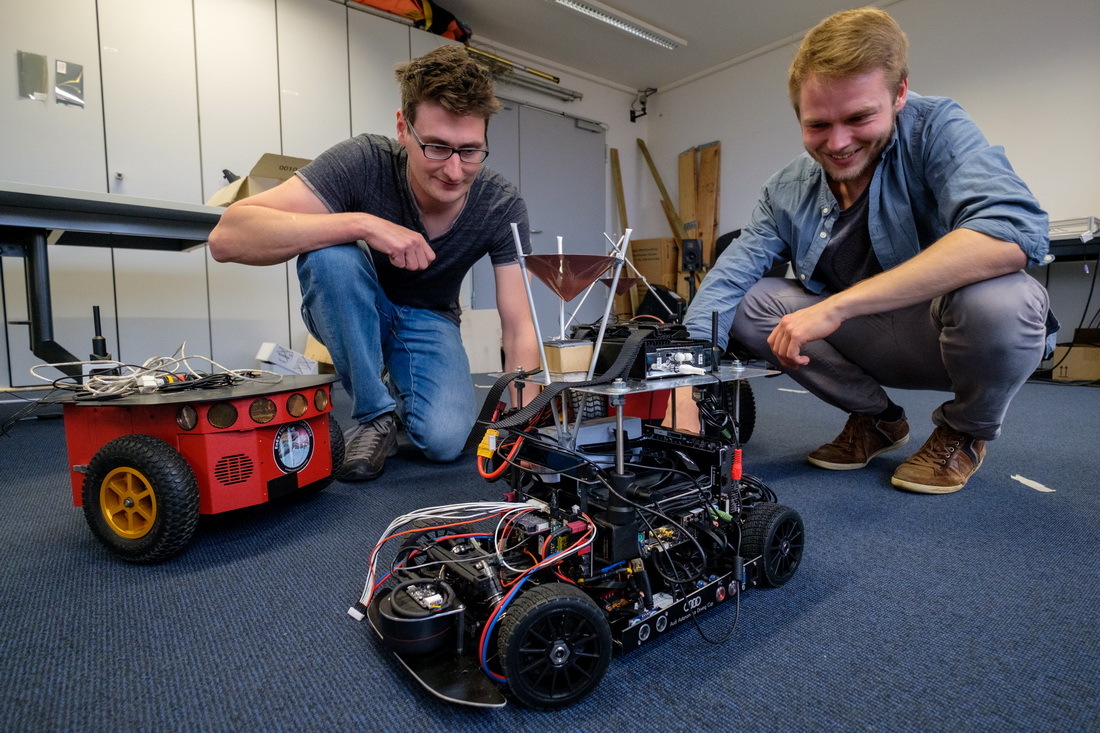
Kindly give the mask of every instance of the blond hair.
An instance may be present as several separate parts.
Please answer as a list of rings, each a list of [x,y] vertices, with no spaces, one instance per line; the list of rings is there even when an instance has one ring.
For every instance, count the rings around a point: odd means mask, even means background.
[[[885,81],[895,96],[908,74],[907,59],[908,39],[895,20],[885,12],[875,7],[866,7],[839,12],[822,21],[806,34],[789,69],[788,92],[793,107],[799,112],[801,87],[804,80],[813,74],[834,79],[846,78],[881,69],[885,72]]]
[[[422,102],[432,102],[438,104],[451,113],[464,116],[471,115],[487,119],[502,108],[495,96],[491,72],[470,58],[463,46],[447,44],[396,67],[395,76],[400,86],[403,116],[411,123],[415,124],[416,108]]]

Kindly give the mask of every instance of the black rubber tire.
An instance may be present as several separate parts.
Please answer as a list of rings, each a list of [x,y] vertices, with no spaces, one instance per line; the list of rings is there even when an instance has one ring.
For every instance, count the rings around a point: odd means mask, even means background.
[[[752,436],[755,427],[756,417],[756,407],[754,394],[751,385],[748,380],[742,380],[723,382],[720,388],[720,404],[722,409],[732,416],[736,415],[738,426],[738,437],[741,445],[746,444]],[[715,438],[713,429],[707,427],[704,433]],[[739,410],[735,411],[738,407],[738,396],[740,401]]]
[[[740,409],[738,417],[740,442],[742,445],[747,443],[753,435],[757,414],[754,394],[750,383],[746,380],[739,380],[737,384],[740,392]],[[732,402],[733,389],[729,389],[729,396],[730,401],[729,408],[732,412],[734,406]]]
[[[121,437],[107,443],[95,455],[89,465],[82,489],[83,512],[93,535],[117,556],[132,563],[153,563],[165,560],[183,550],[194,534],[200,514],[198,486],[193,471],[180,453],[165,441],[148,435],[135,434]]]
[[[779,587],[791,579],[799,567],[804,547],[804,527],[801,517],[794,509],[778,504],[767,502],[760,502],[750,509],[743,528],[741,553],[746,561],[760,558],[756,576],[761,585],[769,587]]]
[[[306,491],[319,492],[335,481],[336,472],[340,469],[344,461],[346,448],[342,430],[331,411],[328,416],[328,426],[331,451],[331,458],[332,468],[329,476],[306,486]]]
[[[576,587],[561,582],[534,587],[522,592],[507,611],[498,636],[498,652],[510,690],[520,702],[531,708],[548,710],[564,708],[577,702],[594,689],[605,673],[612,654],[612,636],[606,616],[593,600]]]

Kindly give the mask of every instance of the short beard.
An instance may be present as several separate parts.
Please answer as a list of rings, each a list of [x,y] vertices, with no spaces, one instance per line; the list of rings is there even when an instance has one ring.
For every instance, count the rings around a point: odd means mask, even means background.
[[[883,135],[872,141],[870,151],[863,165],[857,170],[845,173],[840,176],[834,175],[829,166],[830,160],[826,155],[816,152],[812,154],[824,171],[830,180],[840,183],[844,183],[858,179],[875,166],[881,154],[890,141],[894,131],[893,123],[890,128]]]

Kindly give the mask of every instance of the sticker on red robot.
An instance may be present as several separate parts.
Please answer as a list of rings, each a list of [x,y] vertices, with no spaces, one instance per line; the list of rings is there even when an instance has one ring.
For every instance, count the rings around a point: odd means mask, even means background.
[[[277,432],[274,442],[274,458],[280,469],[287,473],[297,472],[309,462],[313,451],[314,443],[314,437],[311,429],[306,422],[299,421],[282,426]]]

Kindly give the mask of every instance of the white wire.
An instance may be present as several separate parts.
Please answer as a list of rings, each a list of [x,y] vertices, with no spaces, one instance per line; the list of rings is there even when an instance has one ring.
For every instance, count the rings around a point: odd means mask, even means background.
[[[67,390],[87,392],[96,398],[128,395],[142,390],[142,377],[184,373],[197,377],[203,376],[191,366],[190,360],[197,359],[223,373],[244,381],[266,381],[273,377],[275,382],[281,381],[282,377],[274,372],[254,369],[240,370],[231,370],[207,357],[199,355],[186,356],[185,343],[171,356],[153,356],[138,367],[116,361],[94,360],[35,365],[29,368],[32,376]],[[82,384],[67,384],[39,373],[39,369],[66,367],[69,366],[92,367],[98,372],[116,369],[121,373],[115,375],[98,373],[88,375]]]
[[[359,602],[366,607],[371,599],[375,582],[378,556],[382,547],[396,535],[398,529],[419,519],[442,520],[438,523],[472,522],[481,520],[501,512],[512,512],[534,508],[531,504],[508,502],[472,502],[423,508],[399,516],[390,522],[371,552],[367,580]]]
[[[396,517],[387,527],[371,552],[367,581],[359,603],[367,608],[373,596],[376,579],[377,560],[382,547],[396,536],[398,529],[419,519],[441,520],[439,523],[476,522],[504,512],[498,522],[494,537],[500,533],[505,523],[515,516],[534,510],[538,507],[530,503],[498,502],[473,502],[424,508]],[[592,545],[596,535],[596,527],[586,515],[582,516],[592,533],[587,540],[539,561],[534,567],[525,569],[513,568],[507,564],[499,550],[499,544],[495,542],[496,553],[500,562],[513,571],[524,573],[558,563]]]

